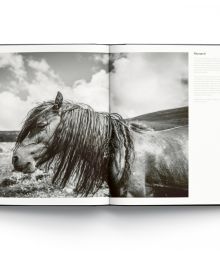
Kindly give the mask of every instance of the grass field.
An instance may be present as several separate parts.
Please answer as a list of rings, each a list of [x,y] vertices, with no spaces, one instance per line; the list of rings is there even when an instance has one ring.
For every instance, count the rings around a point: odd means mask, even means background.
[[[11,163],[12,154],[12,150],[14,146],[14,142],[0,142],[0,197],[62,197],[75,197],[77,196],[71,188],[62,188],[54,187],[51,182],[51,173],[46,173],[42,171],[38,170],[32,174],[25,174],[18,172],[13,171],[13,167]],[[106,186],[99,190],[96,196],[108,196],[108,189]]]

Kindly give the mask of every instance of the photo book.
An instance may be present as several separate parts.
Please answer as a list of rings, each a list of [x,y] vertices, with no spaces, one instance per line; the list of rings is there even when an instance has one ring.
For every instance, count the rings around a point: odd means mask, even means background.
[[[0,205],[210,205],[220,204],[219,166],[220,152],[220,45],[73,45],[0,45]]]

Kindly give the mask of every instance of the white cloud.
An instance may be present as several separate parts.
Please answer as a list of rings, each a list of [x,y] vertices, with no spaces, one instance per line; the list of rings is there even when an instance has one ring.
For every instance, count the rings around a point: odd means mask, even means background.
[[[30,108],[30,104],[29,103],[22,100],[17,96],[10,92],[5,91],[0,93],[0,102],[1,106],[0,115],[0,130],[14,130],[19,128],[27,112]]]
[[[14,74],[18,80],[24,79],[26,76],[26,72],[24,68],[24,63],[22,55],[9,53],[0,53],[0,68],[9,68]]]
[[[37,61],[32,59],[28,61],[28,66],[34,69],[35,70],[43,72],[47,72],[50,68],[50,67],[47,62],[43,59],[42,59],[39,61]]]
[[[153,53],[134,53],[118,59],[114,63],[115,70],[110,79],[111,83],[112,111],[120,113],[124,118],[132,117],[150,112],[173,108],[177,107],[186,106],[188,101],[188,97],[187,86],[182,84],[180,79],[187,78],[187,62],[186,55],[183,54],[173,53],[168,54],[164,53],[159,54]]]
[[[98,111],[107,111],[109,106],[108,105],[108,74],[103,70],[100,71],[94,74],[89,82],[82,80],[77,81],[71,86],[67,86],[57,74],[51,68],[45,60],[37,61],[32,59],[32,60],[27,61],[27,65],[34,71],[34,77],[30,82],[25,78],[27,75],[27,69],[25,68],[23,59],[21,55],[14,54],[6,57],[2,56],[0,60],[0,68],[9,67],[15,75],[15,79],[9,91],[0,92],[0,102],[1,106],[0,115],[0,130],[16,130],[21,128],[21,124],[29,110],[38,103],[47,100],[54,99],[58,90],[62,92],[65,99],[88,104]],[[19,99],[18,90],[25,90],[27,94],[26,100]],[[19,80],[17,71],[21,71],[19,74]]]
[[[109,77],[107,73],[103,70],[100,70],[99,72],[93,75],[91,79],[88,83],[83,80],[79,82],[76,82],[73,88],[73,91],[71,95],[73,99],[77,102],[81,102],[87,104],[88,104],[98,111],[108,111],[109,107]]]
[[[103,63],[105,65],[107,65],[109,61],[109,55],[107,54],[96,54],[94,57],[95,61],[99,61]]]

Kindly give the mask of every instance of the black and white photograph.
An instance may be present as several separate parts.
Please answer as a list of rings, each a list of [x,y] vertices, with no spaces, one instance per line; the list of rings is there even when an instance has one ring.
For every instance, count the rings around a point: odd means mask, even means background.
[[[99,123],[99,114],[94,112],[109,112],[109,82],[108,67],[109,55],[104,53],[70,52],[42,52],[28,53],[0,53],[0,101],[1,105],[0,116],[0,197],[21,197],[30,198],[35,197],[46,198],[86,196],[108,196],[109,192],[107,185],[99,172],[99,161],[103,161],[107,146],[101,148],[104,149],[100,152],[100,145],[104,144],[104,136],[99,143],[99,134],[103,136]],[[108,122],[107,114],[104,122]]]
[[[178,52],[99,53],[75,52],[22,52],[20,53],[0,53],[0,101],[1,105],[0,118],[0,197],[29,198],[128,197],[188,197],[188,53]]]
[[[124,195],[130,197],[188,197],[188,53],[176,52],[137,52],[133,53],[110,54],[110,106],[111,112],[120,114],[129,127],[128,137],[126,134],[126,142],[120,156],[121,166],[127,173],[126,183],[119,182],[120,188],[115,188],[116,196],[120,196]],[[115,165],[118,173],[122,171],[118,166],[118,156]]]

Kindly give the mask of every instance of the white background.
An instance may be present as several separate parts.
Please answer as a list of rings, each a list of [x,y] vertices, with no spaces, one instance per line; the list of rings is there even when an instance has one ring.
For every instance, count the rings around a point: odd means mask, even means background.
[[[219,279],[220,221],[220,207],[85,207],[0,207],[0,279],[13,279],[135,279]],[[124,43],[220,43],[220,4],[216,1],[189,0],[181,1],[139,1],[99,0],[61,1],[8,1],[1,1],[0,8],[1,12],[0,21],[0,43]]]

